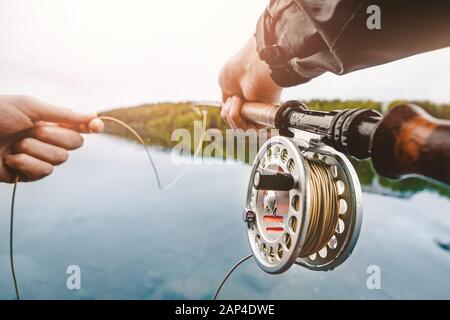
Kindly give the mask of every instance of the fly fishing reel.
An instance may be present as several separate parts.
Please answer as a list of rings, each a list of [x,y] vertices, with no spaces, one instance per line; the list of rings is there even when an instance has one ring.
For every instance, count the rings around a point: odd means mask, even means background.
[[[312,270],[332,270],[346,260],[350,255],[358,239],[362,220],[362,192],[357,175],[349,160],[342,153],[314,138],[306,139],[307,133],[301,132],[301,137],[297,135],[292,138],[277,136],[270,139],[262,146],[254,162],[249,184],[244,219],[247,227],[248,237],[253,254],[259,266],[266,272],[275,274],[284,272],[295,263]]]

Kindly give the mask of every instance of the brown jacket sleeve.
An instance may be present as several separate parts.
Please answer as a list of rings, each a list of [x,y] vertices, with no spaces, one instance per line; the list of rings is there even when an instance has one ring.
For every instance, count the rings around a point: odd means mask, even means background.
[[[303,83],[327,71],[337,74],[343,74],[360,69],[382,64],[416,54],[450,46],[450,0],[326,0],[271,0],[269,5],[259,20],[256,32],[257,47],[260,57],[268,63],[272,70],[272,77],[277,84],[286,87]],[[371,29],[366,25],[373,13],[370,8],[373,4],[380,8],[380,29]]]

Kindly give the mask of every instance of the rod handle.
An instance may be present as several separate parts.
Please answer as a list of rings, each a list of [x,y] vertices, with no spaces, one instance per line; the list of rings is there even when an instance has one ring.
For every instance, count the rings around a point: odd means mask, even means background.
[[[241,108],[241,116],[247,120],[267,127],[276,128],[276,122],[278,111],[279,113],[280,105],[278,104],[270,103],[252,102],[244,102]]]
[[[419,174],[445,183],[450,185],[450,121],[438,119],[431,116],[418,106],[411,104],[402,104],[388,111],[378,125],[372,137],[371,146],[371,154],[374,166],[378,173],[385,177],[396,178],[411,174]]]

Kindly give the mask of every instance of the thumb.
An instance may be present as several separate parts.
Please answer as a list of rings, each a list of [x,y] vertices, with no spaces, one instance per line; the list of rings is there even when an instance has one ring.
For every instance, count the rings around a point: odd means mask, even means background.
[[[33,98],[27,97],[23,97],[17,107],[30,118],[33,122],[40,121],[45,121],[58,123],[73,124],[80,124],[87,123],[93,119],[98,116],[95,113],[89,114],[80,113],[64,107],[55,106],[51,104]]]

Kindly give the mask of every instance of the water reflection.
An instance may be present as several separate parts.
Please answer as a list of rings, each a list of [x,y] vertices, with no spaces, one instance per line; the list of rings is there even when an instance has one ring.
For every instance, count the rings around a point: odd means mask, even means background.
[[[355,160],[351,160],[352,163],[358,174],[363,191],[371,193],[381,194],[395,197],[408,198],[421,191],[428,191],[440,194],[445,197],[450,198],[450,188],[437,182],[420,177],[409,177],[405,179],[398,180],[394,180],[381,177],[376,173],[370,160],[359,161]]]

